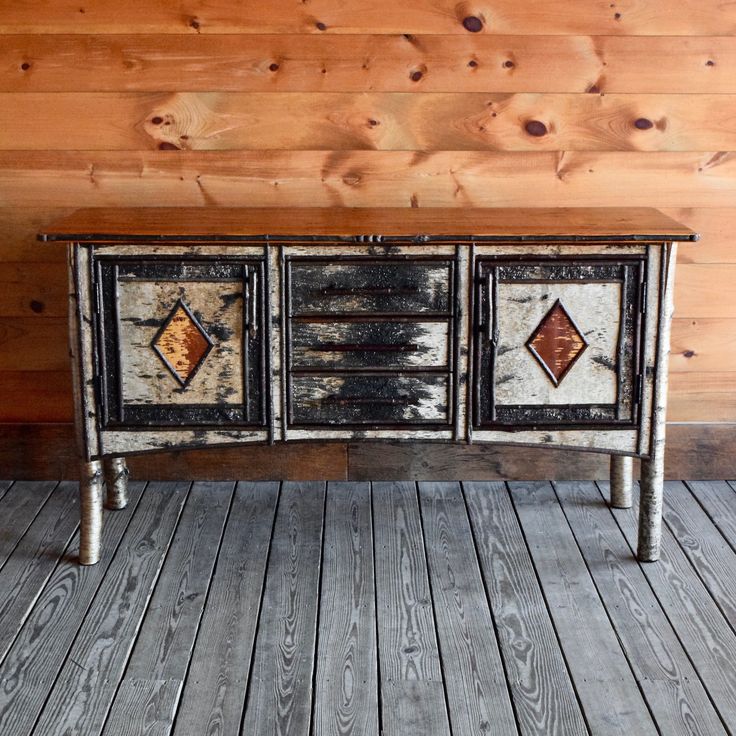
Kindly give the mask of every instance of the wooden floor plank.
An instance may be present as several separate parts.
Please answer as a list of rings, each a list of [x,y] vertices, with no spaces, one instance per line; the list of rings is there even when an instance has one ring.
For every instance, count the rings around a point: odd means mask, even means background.
[[[13,481],[0,481],[0,500],[3,497],[13,484]]]
[[[736,548],[736,491],[730,482],[718,480],[720,481],[686,481],[687,486],[706,512],[713,523],[735,550]]]
[[[450,719],[454,733],[508,736],[518,733],[503,666],[473,543],[465,506],[459,483],[419,483],[419,495],[428,564],[443,669],[447,674],[446,687]]]
[[[578,548],[551,485],[547,482],[509,483],[512,498],[562,647],[591,732],[598,734],[617,734],[621,736],[657,734],[657,730]]]
[[[736,733],[736,670],[733,666],[733,654],[736,650],[736,636],[667,526],[663,525],[661,556],[657,563],[641,565],[643,570],[663,609],[667,615],[728,730]],[[630,509],[611,509],[632,549],[636,547],[637,529],[638,485],[634,484],[634,506]],[[600,483],[602,494],[607,498],[608,484]]]
[[[104,731],[105,736],[118,736],[129,733],[145,733],[151,714],[146,706],[155,701],[156,733],[166,734],[171,730],[181,690],[173,685],[182,684],[186,675],[220,542],[235,484],[198,482],[193,484],[134,648],[128,663],[124,679],[110,711]],[[140,696],[142,700],[136,704],[135,696]]]
[[[56,489],[40,511],[0,572],[0,591],[13,591],[13,595],[6,595],[0,599],[0,663],[4,658],[51,574],[64,553],[78,526],[78,484],[64,481]]]
[[[373,502],[377,621],[382,701],[382,723],[384,736],[402,736],[408,733],[421,733],[425,736],[449,736],[450,730],[444,692],[444,686],[422,535],[416,485],[408,482],[377,482],[372,485]]]
[[[503,656],[521,734],[531,736],[582,736],[588,732],[534,569],[505,484],[500,482],[465,482],[462,487],[468,508],[474,538]]]
[[[324,736],[345,736],[352,734],[379,736],[379,720],[376,635],[375,622],[375,589],[370,484],[364,483],[330,482],[327,489],[318,636],[317,670],[315,682],[314,733]]]
[[[682,482],[674,481],[665,483],[665,502],[663,514],[666,523],[700,577],[732,627],[736,630],[736,553],[729,543],[714,526],[712,521]],[[732,503],[736,508],[736,493]]]
[[[124,534],[143,492],[144,484],[131,481],[129,488],[129,505],[123,510],[118,511],[106,518],[102,533],[102,550],[100,562],[94,566],[79,566],[78,561],[79,537],[78,533],[60,563],[54,571],[0,668],[0,733],[12,733],[25,734],[30,732],[61,669],[89,606],[106,574],[109,565],[121,539],[127,540]]]
[[[634,673],[661,733],[671,736],[684,735],[715,736],[726,732],[701,682],[657,600],[630,548],[594,483],[590,482],[555,482],[555,488],[575,537]]]
[[[267,734],[292,736],[309,734],[312,702],[312,683],[314,662],[325,490],[326,482],[284,482],[282,487],[271,547],[251,678],[242,731],[242,735]]]
[[[180,708],[177,715],[174,732],[181,736],[196,734],[236,734],[240,727],[263,586],[274,516],[278,499],[279,484],[275,482],[242,482],[237,485],[193,654]]]
[[[16,481],[0,500],[0,516],[3,520],[0,530],[0,567],[5,564],[14,549],[57,485],[56,481]]]
[[[156,582],[190,487],[190,483],[150,483],[146,489],[144,500],[137,509],[129,529],[127,544],[121,546],[109,568],[93,604],[89,610],[57,681],[42,712],[34,734],[52,736],[66,733],[95,734],[100,733]]]
[[[104,733],[114,733],[120,736],[163,736],[169,734],[182,683],[178,680],[143,680],[126,677],[121,684]]]

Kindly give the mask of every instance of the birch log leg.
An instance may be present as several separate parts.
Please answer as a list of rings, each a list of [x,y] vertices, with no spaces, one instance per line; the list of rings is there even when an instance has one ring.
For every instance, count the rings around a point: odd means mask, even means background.
[[[664,247],[662,256],[663,264],[661,280],[660,319],[659,338],[656,357],[655,374],[656,378],[653,389],[652,428],[650,455],[649,459],[643,459],[641,465],[638,543],[637,555],[640,562],[658,561],[660,548],[663,494],[666,411],[668,381],[668,361],[670,349],[670,329],[673,310],[673,287],[676,246],[672,244]]]
[[[128,500],[128,479],[129,471],[125,459],[118,457],[109,458],[104,461],[104,470],[106,489],[106,499],[105,504],[106,508],[114,510],[120,510],[126,507]]]
[[[632,485],[633,459],[628,456],[624,456],[612,455],[610,459],[610,505],[615,508],[630,508],[632,505]]]
[[[80,536],[79,559],[81,565],[94,565],[99,561],[101,549],[101,535],[103,519],[102,494],[103,482],[103,469],[102,462],[98,460],[81,463],[80,482]]]

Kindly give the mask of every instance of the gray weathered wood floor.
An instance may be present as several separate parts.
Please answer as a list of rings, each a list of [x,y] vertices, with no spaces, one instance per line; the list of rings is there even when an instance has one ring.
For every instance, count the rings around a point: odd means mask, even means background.
[[[664,548],[660,563],[640,565],[634,560],[635,511],[608,510],[605,486],[586,483],[133,483],[129,508],[105,514],[103,561],[93,568],[77,566],[77,487],[74,483],[0,482],[0,735],[77,735],[269,735],[274,734],[448,736],[531,734],[620,734],[624,736],[736,733],[736,486],[727,482],[669,483],[666,490]]]

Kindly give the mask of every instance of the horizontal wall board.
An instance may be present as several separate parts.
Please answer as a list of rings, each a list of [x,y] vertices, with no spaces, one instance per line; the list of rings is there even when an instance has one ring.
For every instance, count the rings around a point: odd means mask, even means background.
[[[38,247],[36,234],[51,223],[72,212],[74,208],[39,207],[32,201],[27,201],[24,206],[0,207],[0,261],[23,262],[37,261],[61,263],[66,263],[66,255],[63,248],[54,253]]]
[[[263,3],[256,0],[242,0],[236,4],[226,1],[173,3],[168,0],[130,0],[123,4],[114,0],[96,0],[91,3],[63,0],[44,5],[41,13],[36,3],[20,3],[0,0],[0,33],[108,33],[153,32],[171,34],[243,33],[374,33],[525,34],[562,35],[577,34],[624,35],[736,35],[736,6],[716,0],[637,0],[619,6],[607,0],[567,0],[564,4],[524,3],[513,0],[482,0],[472,3],[458,3],[454,0],[406,0],[400,3],[315,0],[295,6],[290,0],[270,0],[265,13]]]
[[[129,459],[132,475],[135,479],[188,479],[192,480],[271,479],[305,480],[314,478],[452,480],[515,479],[605,479],[609,476],[607,455],[540,448],[521,448],[473,445],[364,443],[347,445],[340,443],[288,443],[283,445],[183,451],[174,453],[160,453]],[[72,424],[2,424],[0,428],[0,476],[21,479],[75,479],[79,476]],[[666,474],[667,478],[712,479],[736,476],[736,424],[669,424],[667,430]]]
[[[73,417],[72,382],[70,370],[53,371],[0,371],[0,422],[71,422]]]
[[[20,34],[0,38],[0,92],[117,92],[121,91],[220,92],[420,92],[643,93],[736,93],[736,47],[730,37],[543,36],[467,34],[459,35],[232,35],[207,36],[115,35],[52,35]]]
[[[719,207],[707,208],[691,208],[664,208],[663,212],[674,219],[684,224],[700,234],[701,238],[695,247],[678,247],[678,263],[736,263],[736,208],[723,208]]]
[[[676,318],[672,323],[670,369],[672,373],[677,372],[716,373],[733,371],[736,364],[736,319],[709,318],[699,319]]]
[[[17,316],[22,317],[66,317],[68,306],[66,264],[61,263],[5,262],[0,262],[0,316],[7,317]]]
[[[675,315],[680,318],[727,318],[736,319],[736,264],[682,264],[676,269],[675,286]]]
[[[646,94],[638,95],[600,94],[366,93],[186,92],[14,93],[0,93],[0,150],[70,150],[128,151],[161,148],[203,150],[307,150],[482,151],[724,151],[736,149],[736,95],[710,94]]]
[[[712,373],[686,373],[674,372],[670,375],[667,416],[673,421],[704,422],[730,422],[736,417],[736,371]]]
[[[347,446],[343,443],[315,443],[306,444],[296,443],[269,446],[265,445],[155,453],[128,459],[133,479],[192,479],[306,480],[314,478],[344,480],[347,474]],[[0,477],[78,479],[78,459],[72,424],[0,424]]]
[[[343,152],[304,151],[214,152],[186,151],[116,152],[5,152],[0,152],[0,207],[26,206],[49,207],[106,206],[242,206],[245,201],[252,206],[444,206],[450,207],[497,206],[520,207],[571,206],[733,207],[736,190],[736,154],[727,152],[705,153],[681,152],[606,152],[536,153],[347,151]]]

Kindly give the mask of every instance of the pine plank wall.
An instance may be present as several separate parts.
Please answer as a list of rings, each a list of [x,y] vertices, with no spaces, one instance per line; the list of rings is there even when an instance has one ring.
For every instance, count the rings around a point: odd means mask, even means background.
[[[718,423],[736,423],[736,144],[736,5],[713,0],[567,0],[561,4],[530,1],[365,0],[218,0],[174,3],[167,0],[56,0],[43,4],[0,1],[0,417],[7,442],[0,469],[14,446],[16,461],[30,473],[42,471],[67,438],[72,413],[65,324],[65,277],[62,248],[36,244],[37,228],[78,206],[171,205],[443,206],[461,208],[477,206],[655,206],[703,233],[699,245],[681,247],[677,278],[669,420],[687,424],[689,442],[706,436],[722,450],[734,439]],[[314,473],[346,474],[347,447],[291,449],[291,461]]]

